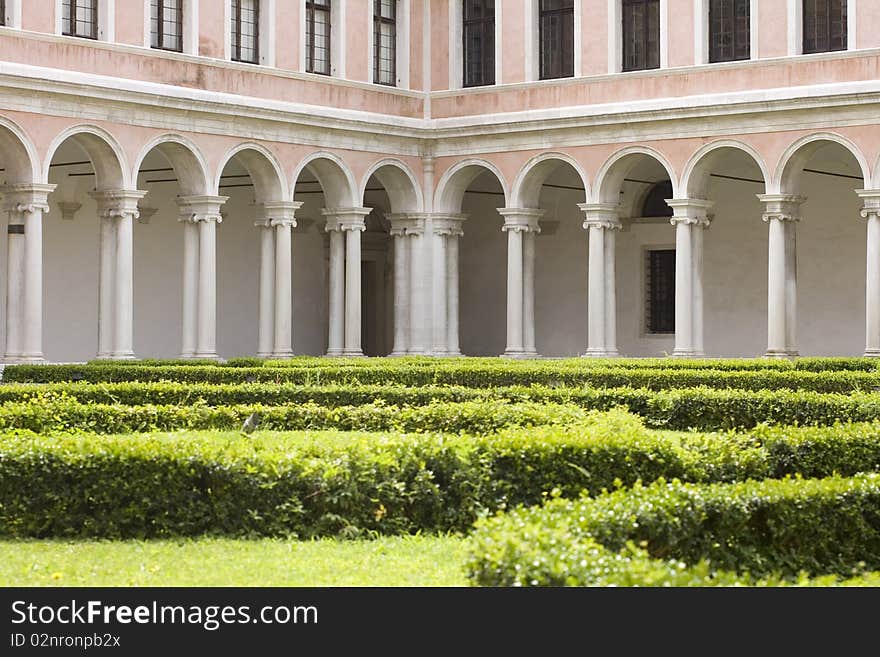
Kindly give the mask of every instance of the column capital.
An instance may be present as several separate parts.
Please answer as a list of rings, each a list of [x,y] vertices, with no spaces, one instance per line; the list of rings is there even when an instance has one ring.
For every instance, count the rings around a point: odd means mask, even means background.
[[[148,193],[142,190],[135,190],[117,189],[115,190],[105,190],[89,192],[89,196],[96,201],[99,216],[108,219],[119,219],[129,216],[133,219],[138,219],[140,215],[137,203]]]
[[[263,225],[269,227],[280,226],[278,225],[296,227],[297,223],[295,216],[296,211],[300,209],[304,202],[297,201],[276,201],[263,203],[260,210],[261,218],[255,225]]]
[[[7,185],[0,188],[3,198],[5,211],[20,213],[28,213],[38,210],[49,212],[48,196],[57,186],[53,184],[20,183]]]
[[[373,209],[364,207],[348,207],[346,208],[328,208],[322,209],[321,213],[326,219],[325,231],[329,232],[336,231],[365,231],[366,227],[365,222],[366,217]]]
[[[444,214],[436,213],[432,215],[433,234],[454,236],[458,237],[464,234],[462,226],[467,219],[469,215],[465,214]]]
[[[195,223],[212,221],[218,223],[222,223],[222,217],[220,211],[221,206],[230,198],[226,196],[218,196],[200,195],[198,196],[182,196],[177,198],[177,202],[179,210],[179,221]]]
[[[673,210],[673,215],[669,222],[673,225],[681,223],[692,225],[708,226],[711,220],[711,216],[709,212],[714,205],[714,202],[703,199],[694,199],[685,198],[681,199],[669,199],[665,201]]]
[[[854,191],[863,201],[863,207],[860,211],[860,216],[867,219],[871,216],[880,216],[880,189],[858,189]]]
[[[578,207],[584,213],[585,217],[583,224],[583,229],[588,229],[592,226],[615,230],[621,229],[621,224],[619,218],[619,209],[616,204],[596,203],[579,203]]]
[[[409,213],[391,213],[385,214],[385,219],[390,223],[392,235],[400,235],[415,236],[424,234],[427,218],[432,215],[425,213],[421,213],[411,212]]]
[[[497,211],[504,219],[504,224],[501,231],[529,232],[540,233],[539,219],[545,214],[545,210],[530,208],[506,208],[498,208]]]
[[[807,200],[802,196],[786,194],[760,194],[756,197],[764,204],[765,209],[762,215],[763,222],[768,222],[772,220],[796,222],[800,220],[800,205]]]

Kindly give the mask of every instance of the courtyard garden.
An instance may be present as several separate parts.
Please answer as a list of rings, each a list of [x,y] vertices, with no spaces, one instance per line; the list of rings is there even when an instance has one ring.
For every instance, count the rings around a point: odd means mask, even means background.
[[[773,360],[576,359],[515,361],[502,359],[334,359],[301,357],[288,360],[90,362],[86,364],[6,366],[0,386],[0,583],[5,585],[148,586],[556,586],[880,586],[880,372],[873,358]]]

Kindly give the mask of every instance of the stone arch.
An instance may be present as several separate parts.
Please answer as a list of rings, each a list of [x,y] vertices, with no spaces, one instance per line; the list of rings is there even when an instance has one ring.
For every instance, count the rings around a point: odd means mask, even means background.
[[[371,176],[375,175],[384,188],[389,198],[392,212],[396,213],[407,212],[419,212],[424,210],[424,201],[421,189],[416,177],[409,167],[403,162],[395,158],[385,158],[372,165],[364,175],[359,190],[359,197],[361,205],[365,204],[366,187]]]
[[[749,156],[760,170],[766,188],[770,182],[770,175],[763,158],[758,151],[751,146],[741,141],[729,139],[715,140],[704,145],[693,154],[685,166],[681,177],[680,192],[685,198],[703,199],[707,198],[710,170],[726,152],[733,151],[741,152]]]
[[[76,125],[68,128],[54,138],[48,149],[43,168],[43,182],[48,181],[50,166],[57,150],[66,140],[71,139],[85,151],[95,171],[95,190],[130,189],[131,181],[124,152],[115,137],[102,128],[90,125]]]
[[[295,184],[304,169],[308,169],[317,179],[323,191],[327,208],[356,207],[359,201],[357,185],[353,174],[347,164],[338,156],[332,153],[324,151],[318,151],[309,155],[301,161],[291,176],[291,196],[295,196]]]
[[[653,148],[644,146],[631,146],[615,152],[600,168],[594,181],[592,202],[617,204],[620,188],[627,173],[641,158],[648,157],[660,164],[665,170],[673,187],[673,195],[678,196],[678,187],[675,172],[665,155]]]
[[[434,208],[436,212],[456,214],[460,213],[464,194],[469,185],[481,174],[487,170],[495,176],[503,190],[505,202],[505,207],[509,206],[510,194],[508,185],[501,171],[493,164],[486,160],[474,158],[461,161],[449,168],[443,175],[438,183],[435,198]]]
[[[590,198],[590,190],[588,177],[579,162],[567,154],[556,152],[551,152],[538,155],[532,158],[523,166],[513,184],[511,203],[516,207],[537,208],[542,185],[555,170],[564,164],[571,166],[577,173],[583,184],[586,198]]]
[[[223,157],[215,175],[212,188],[215,194],[219,193],[220,178],[225,168],[233,158],[237,157],[250,176],[254,186],[255,198],[258,203],[288,199],[288,186],[281,166],[274,154],[260,144],[250,142],[237,145]]]
[[[24,131],[15,123],[3,117],[0,117],[0,149],[4,154],[5,179],[7,184],[33,183],[41,180],[39,158],[36,148]]]
[[[132,181],[136,179],[144,160],[152,150],[157,149],[170,163],[178,179],[182,196],[210,195],[214,191],[210,186],[207,166],[205,158],[196,144],[187,138],[174,134],[166,134],[155,138],[149,142],[141,149],[133,170]]]
[[[859,148],[848,139],[838,134],[829,132],[822,132],[803,137],[797,140],[788,147],[781,157],[772,181],[772,193],[797,194],[800,190],[800,180],[803,169],[807,162],[819,148],[830,143],[837,143],[852,155],[858,163],[864,181],[871,181],[870,171],[867,161]]]

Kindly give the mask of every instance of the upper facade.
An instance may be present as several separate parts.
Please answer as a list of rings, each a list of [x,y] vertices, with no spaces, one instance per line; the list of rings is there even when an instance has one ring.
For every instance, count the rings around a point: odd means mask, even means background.
[[[535,111],[603,106],[651,107],[658,99],[707,96],[716,103],[726,94],[867,81],[876,77],[880,40],[880,9],[873,0],[0,0],[0,59],[3,73],[23,74],[30,66],[75,72],[65,80],[95,82],[94,76],[249,96],[271,102],[286,102],[413,119],[412,128],[423,128],[425,119],[439,121],[433,128],[497,114],[534,118]]]

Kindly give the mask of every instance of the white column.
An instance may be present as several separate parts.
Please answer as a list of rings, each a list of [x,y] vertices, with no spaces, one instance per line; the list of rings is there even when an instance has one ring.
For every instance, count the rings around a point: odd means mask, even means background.
[[[10,224],[10,237],[7,287],[17,286],[7,297],[7,328],[14,323],[10,341],[7,333],[7,359],[16,362],[39,362],[43,360],[42,343],[43,316],[42,312],[43,296],[42,219],[49,210],[48,195],[55,189],[55,185],[23,183],[7,185],[2,190],[5,206],[9,210]]]
[[[692,357],[703,353],[702,251],[702,232],[710,221],[709,212],[713,205],[711,201],[700,199],[670,199],[666,202],[673,210],[672,224],[676,230],[675,346],[673,355],[680,357]]]
[[[328,355],[363,356],[361,344],[361,233],[366,229],[365,218],[371,211],[368,207],[344,208],[326,209],[321,211],[327,219],[326,230],[331,233],[330,258],[330,335]],[[334,231],[340,231],[344,236],[344,256],[341,252],[339,241],[334,244]],[[340,324],[342,328],[342,344],[337,343]],[[344,293],[340,295],[340,288],[344,279]],[[341,270],[344,257],[344,276]],[[341,345],[341,351],[337,351]]]
[[[259,300],[258,356],[264,358],[271,357],[274,347],[275,311],[275,235],[269,219],[266,218],[255,223],[260,235],[260,253]]]
[[[523,236],[523,350],[526,355],[533,356],[537,355],[535,336],[534,293],[535,265],[535,240],[538,230],[527,230]]]
[[[99,241],[98,312],[98,341],[97,358],[102,359],[109,359],[112,353],[113,331],[113,282],[115,278],[116,254],[116,234],[113,217],[104,215],[99,211],[100,232]]]
[[[394,259],[394,343],[390,356],[404,356],[408,351],[409,313],[409,282],[410,282],[408,249],[405,234],[406,227],[405,220],[392,215],[385,215],[391,224],[390,233],[393,239]]]
[[[866,337],[865,356],[874,357],[880,357],[880,190],[855,190],[863,201],[863,208],[860,213],[867,223],[866,300]]]
[[[199,254],[199,240],[197,224],[192,220],[191,214],[178,220],[183,223],[184,235],[183,245],[184,249],[183,262],[182,319],[181,358],[191,358],[195,356],[197,340],[197,321]]]
[[[14,206],[6,208],[9,219],[8,230],[7,255],[6,335],[5,362],[16,362],[21,358],[23,337],[21,331],[23,320],[24,286],[24,242],[25,236],[23,218]]]
[[[413,214],[413,219],[409,223],[406,230],[406,234],[409,245],[410,299],[410,314],[409,319],[410,333],[409,344],[411,354],[423,354],[428,352],[431,339],[427,324],[427,313],[430,291],[425,279],[426,261],[424,251],[424,237],[426,221],[423,216],[419,218]]]
[[[342,356],[344,343],[344,297],[345,275],[345,239],[341,228],[334,220],[331,228],[331,221],[328,217],[326,230],[330,236],[329,287],[328,347],[327,356]]]
[[[101,226],[101,247],[99,281],[99,326],[98,357],[116,359],[131,359],[135,357],[133,349],[133,221],[139,217],[138,203],[148,192],[137,190],[106,190],[90,194],[96,200]]]
[[[780,194],[757,195],[765,206],[763,220],[769,224],[768,255],[768,345],[766,355],[770,357],[791,357],[797,355],[795,335],[796,311],[796,223],[800,217],[800,206],[805,199],[797,196]]]
[[[616,337],[616,313],[615,238],[614,231],[620,228],[617,206],[612,204],[595,204],[585,203],[578,206],[586,215],[582,227],[588,231],[588,345],[584,356],[593,357],[617,356]]]
[[[433,338],[431,351],[435,355],[445,355],[447,351],[447,316],[448,311],[447,276],[446,272],[447,260],[447,239],[450,232],[443,227],[435,224],[433,236],[433,288],[432,292],[433,304],[433,327],[432,334]]]
[[[446,267],[447,283],[447,354],[451,356],[460,356],[459,335],[459,252],[460,239],[463,233],[460,227],[463,217],[459,221],[459,226],[449,235],[447,245],[447,263]]]
[[[510,357],[535,356],[536,352],[526,352],[525,347],[525,337],[530,331],[534,343],[534,299],[534,266],[529,273],[532,279],[527,286],[523,277],[526,272],[524,243],[526,233],[539,232],[539,218],[545,214],[543,210],[527,208],[501,208],[497,210],[504,218],[504,224],[502,228],[508,235],[507,275],[507,344],[504,355]],[[525,309],[531,310],[531,327],[527,332],[525,328]],[[527,303],[525,297],[527,291],[531,297]]]
[[[604,230],[605,258],[604,272],[605,276],[605,309],[604,313],[605,325],[604,335],[605,339],[605,355],[611,357],[618,355],[616,339],[616,231],[620,229],[620,225],[608,227]]]
[[[216,297],[216,226],[223,221],[219,209],[228,198],[224,196],[191,196],[178,198],[178,204],[182,219],[186,217],[194,224],[195,235],[188,238],[185,232],[184,289],[184,330],[182,356],[189,357],[189,330],[194,334],[195,349],[192,356],[198,358],[216,358],[216,322],[217,318]],[[196,310],[193,326],[188,325],[193,318],[187,316],[187,304],[194,305]]]
[[[293,354],[293,337],[292,314],[293,292],[292,269],[292,230],[297,225],[295,213],[301,206],[303,202],[274,201],[263,203],[263,209],[266,219],[274,232],[273,274],[273,286],[271,303],[273,307],[271,313],[273,320],[271,331],[272,335],[272,355],[276,358],[290,358]]]
[[[345,226],[346,242],[345,310],[344,354],[351,356],[362,355],[361,342],[361,238],[362,228],[351,226]]]

